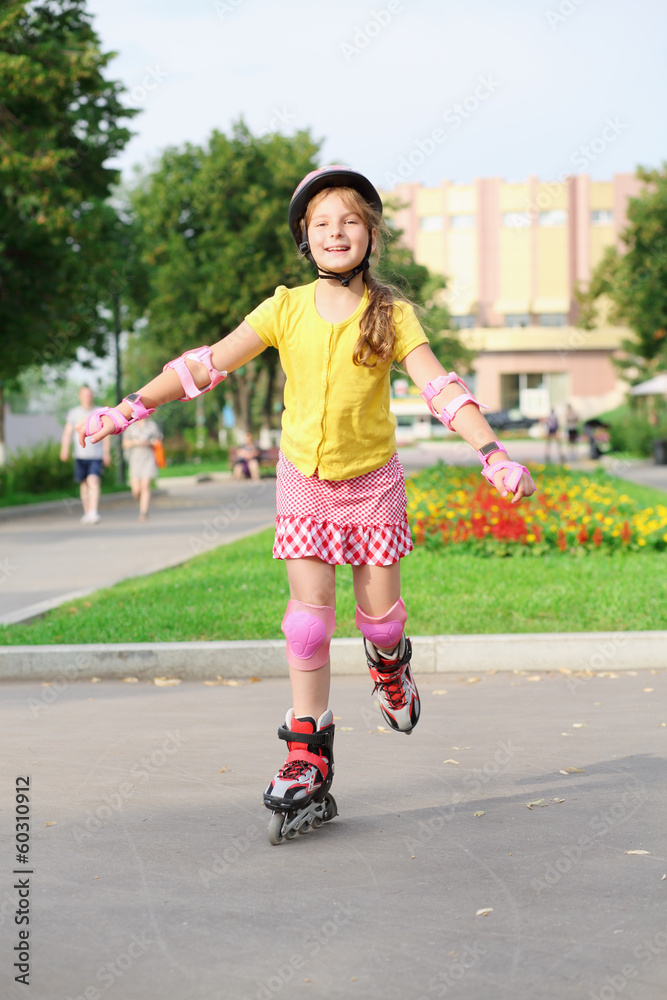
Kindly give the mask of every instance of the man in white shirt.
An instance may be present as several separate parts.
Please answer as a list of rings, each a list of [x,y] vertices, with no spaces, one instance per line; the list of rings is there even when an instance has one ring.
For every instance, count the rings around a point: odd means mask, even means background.
[[[91,388],[85,385],[79,391],[79,406],[73,408],[68,412],[62,437],[60,457],[62,461],[69,461],[70,444],[73,448],[75,481],[80,484],[80,492],[83,509],[82,524],[97,524],[100,519],[98,509],[103,466],[108,467],[111,462],[109,437],[95,444],[88,440],[84,449],[81,445],[75,430],[76,425],[87,418],[94,408],[94,397]]]

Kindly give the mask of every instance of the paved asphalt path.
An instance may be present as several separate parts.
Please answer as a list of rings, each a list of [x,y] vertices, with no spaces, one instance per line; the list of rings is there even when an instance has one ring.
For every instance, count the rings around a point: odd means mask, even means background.
[[[383,731],[368,677],[335,677],[331,704],[337,717],[335,792],[340,816],[320,829],[271,848],[261,790],[284,759],[285,747],[274,734],[290,699],[287,679],[230,685],[76,682],[57,690],[34,683],[5,683],[0,704],[0,996],[5,1000],[315,1000],[436,1000],[664,1000],[667,990],[667,883],[665,767],[667,672],[638,671],[612,676],[512,673],[420,678],[423,716],[411,737]],[[15,861],[15,778],[30,778],[30,865]],[[29,908],[29,988],[13,980],[20,928],[13,919],[19,905]]]
[[[0,623],[22,620],[72,598],[132,577],[157,571],[182,562],[199,553],[244,536],[275,522],[275,479],[264,479],[259,482],[237,483],[230,479],[198,482],[190,478],[186,480],[164,480],[159,495],[154,498],[147,523],[138,522],[136,502],[129,496],[106,498],[100,509],[102,519],[97,525],[81,525],[81,506],[76,502],[64,502],[47,512],[0,520]]]

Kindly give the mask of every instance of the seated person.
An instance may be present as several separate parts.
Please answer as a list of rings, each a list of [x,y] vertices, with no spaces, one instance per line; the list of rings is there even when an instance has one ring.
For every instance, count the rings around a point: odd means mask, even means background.
[[[245,436],[245,444],[236,448],[236,456],[233,468],[233,478],[239,480],[245,477],[254,480],[260,480],[259,461],[260,449],[253,441],[253,436],[251,432],[247,432]]]

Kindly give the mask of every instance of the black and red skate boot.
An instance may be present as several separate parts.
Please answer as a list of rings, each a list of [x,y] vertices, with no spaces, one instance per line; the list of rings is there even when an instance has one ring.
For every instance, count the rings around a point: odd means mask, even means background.
[[[265,806],[274,812],[269,825],[269,841],[275,845],[285,838],[290,840],[297,832],[303,833],[333,818],[337,812],[335,801],[329,792],[334,773],[333,742],[335,728],[332,712],[328,710],[316,721],[311,717],[296,718],[291,708],[286,715],[285,724],[278,729],[278,736],[288,742],[289,752],[285,762],[264,792],[263,799]]]
[[[418,721],[420,713],[420,698],[410,669],[411,651],[410,639],[403,634],[393,651],[379,650],[369,639],[363,639],[370,674],[375,683],[374,692],[377,691],[382,715],[392,728],[397,731],[410,734]]]

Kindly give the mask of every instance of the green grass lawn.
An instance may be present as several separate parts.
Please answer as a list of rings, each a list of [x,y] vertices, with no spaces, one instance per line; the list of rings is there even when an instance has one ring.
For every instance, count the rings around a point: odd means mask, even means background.
[[[418,548],[401,564],[410,635],[667,629],[667,583],[664,554],[653,552],[584,555],[580,558],[557,554],[535,558],[491,558]],[[65,605],[31,624],[0,628],[0,645],[260,639],[281,639],[280,626],[288,596],[285,566],[271,558],[272,528],[257,535],[205,553],[176,568],[126,582]],[[340,567],[337,576],[337,636],[356,636],[351,567]]]

